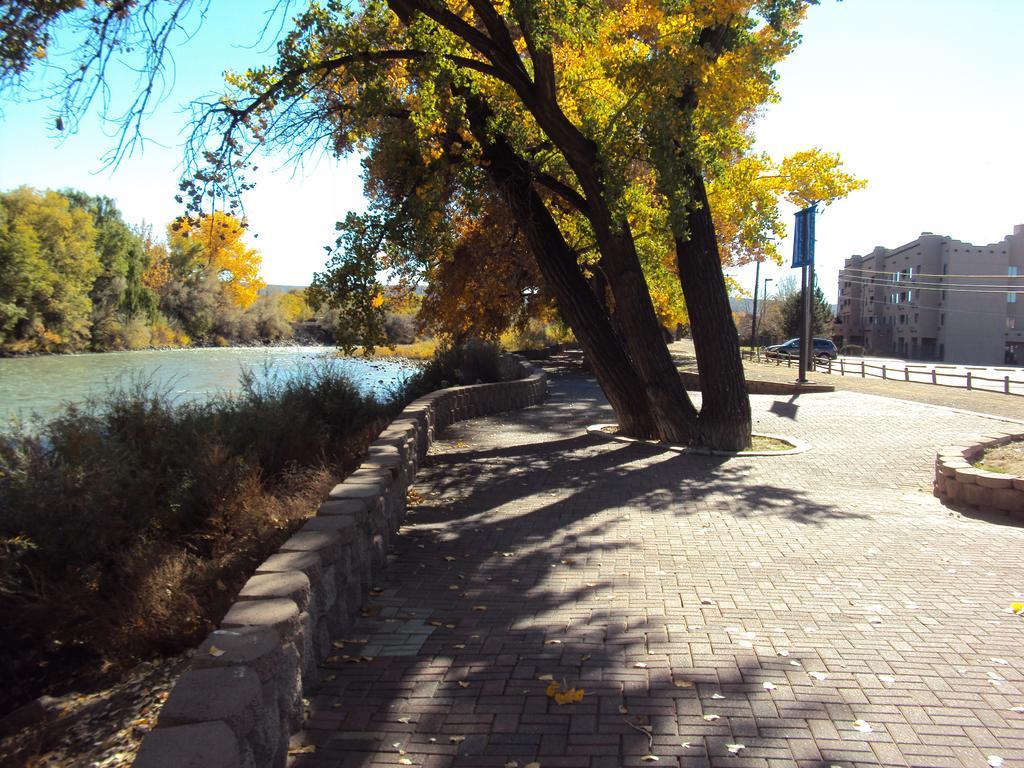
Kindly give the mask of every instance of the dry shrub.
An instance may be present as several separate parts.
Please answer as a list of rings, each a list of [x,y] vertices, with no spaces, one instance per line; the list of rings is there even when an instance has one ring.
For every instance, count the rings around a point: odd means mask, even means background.
[[[359,393],[345,377],[324,368],[291,381],[251,378],[238,398],[174,406],[167,394],[139,382],[82,407],[72,407],[55,420],[0,435],[0,624],[8,628],[0,639],[0,677],[11,683],[0,689],[0,714],[30,697],[83,684],[101,668],[114,673],[140,660],[178,652],[198,642],[216,623],[253,570],[313,513],[333,483],[353,467],[400,402],[380,403]]]
[[[174,654],[195,644],[216,624],[253,570],[313,513],[334,482],[356,466],[370,443],[400,406],[442,383],[497,379],[498,351],[492,346],[475,344],[441,351],[421,375],[410,380],[385,404],[361,394],[349,380],[330,367],[312,369],[293,379],[282,379],[270,371],[245,377],[238,397],[175,406],[169,394],[144,381],[132,382],[100,399],[69,408],[57,418],[0,434],[0,627],[0,680],[0,714],[44,692],[59,693],[82,686],[101,673],[105,680],[139,661]]]

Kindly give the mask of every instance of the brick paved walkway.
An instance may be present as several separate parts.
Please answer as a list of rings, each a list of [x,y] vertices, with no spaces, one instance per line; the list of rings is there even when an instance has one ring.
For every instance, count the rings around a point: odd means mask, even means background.
[[[478,419],[454,426],[437,443],[416,487],[423,500],[403,529],[389,567],[352,634],[339,642],[298,743],[317,747],[294,757],[294,766],[580,766],[987,766],[992,755],[1008,766],[1024,766],[1024,708],[1024,622],[1006,610],[1024,591],[1024,527],[952,514],[928,494],[935,447],[1000,427],[997,421],[855,393],[753,398],[756,431],[788,434],[812,443],[812,451],[793,457],[734,459],[681,455],[582,434],[585,424],[611,419],[595,385],[580,376],[559,375],[545,405],[500,419]],[[582,702],[559,705],[544,694],[550,680],[586,691]]]

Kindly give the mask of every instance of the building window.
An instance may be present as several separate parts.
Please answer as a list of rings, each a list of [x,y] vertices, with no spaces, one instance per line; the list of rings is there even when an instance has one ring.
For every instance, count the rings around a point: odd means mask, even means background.
[[[1015,317],[1006,317],[1006,326],[1007,330],[1011,330],[1015,329]]]
[[[1019,276],[1019,267],[1015,266],[1008,266],[1008,277],[1013,278]],[[1009,292],[1007,295],[1007,303],[1016,303],[1017,296],[1016,292]],[[1017,287],[1011,280],[1011,287]]]

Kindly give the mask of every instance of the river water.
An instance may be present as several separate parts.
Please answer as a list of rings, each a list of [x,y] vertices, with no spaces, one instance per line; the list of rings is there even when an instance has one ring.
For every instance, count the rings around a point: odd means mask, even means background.
[[[287,377],[320,365],[336,366],[347,374],[362,391],[384,396],[417,369],[407,361],[375,358],[368,359],[337,357],[335,349],[324,347],[264,347],[260,348],[208,348],[63,355],[0,359],[0,427],[14,418],[27,419],[34,414],[47,418],[57,414],[66,403],[81,403],[92,396],[99,396],[113,387],[122,386],[134,381],[147,380],[171,393],[178,401],[200,399],[237,392],[240,388],[240,374],[246,370],[261,374],[266,368],[280,377]]]

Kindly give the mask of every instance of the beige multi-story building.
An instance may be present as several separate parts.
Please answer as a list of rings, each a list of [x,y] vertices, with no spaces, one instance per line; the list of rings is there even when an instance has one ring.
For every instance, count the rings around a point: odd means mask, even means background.
[[[1024,225],[1016,225],[1012,234],[997,243],[979,246],[926,232],[914,241],[895,248],[876,247],[870,254],[848,258],[840,275],[836,328],[837,344],[864,346],[865,353],[914,359],[988,365],[1014,364],[1024,366]]]

